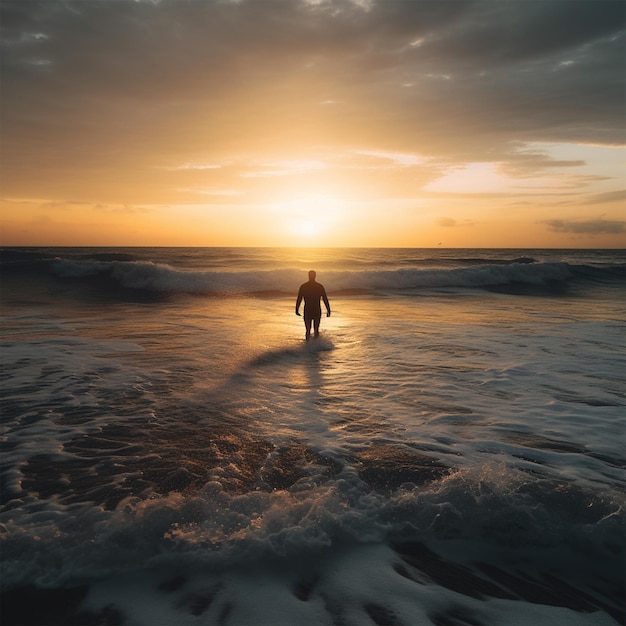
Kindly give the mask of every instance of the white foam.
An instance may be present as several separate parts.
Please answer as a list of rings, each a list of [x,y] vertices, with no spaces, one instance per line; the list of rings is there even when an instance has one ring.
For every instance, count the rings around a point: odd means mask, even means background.
[[[426,579],[420,585],[399,574],[393,566],[401,561],[389,547],[379,546],[347,547],[325,555],[323,569],[316,560],[305,561],[298,567],[279,568],[252,562],[245,568],[220,576],[207,569],[198,569],[175,590],[167,592],[158,589],[159,585],[174,578],[178,570],[164,564],[151,570],[139,569],[93,586],[83,608],[97,611],[110,605],[121,611],[127,621],[140,626],[176,624],[219,623],[224,621],[235,626],[293,626],[341,623],[354,626],[373,622],[372,614],[406,624],[427,624],[461,615],[478,623],[493,623],[520,626],[531,624],[559,624],[612,626],[616,623],[605,612],[579,613],[568,608],[526,603],[515,600],[492,599],[480,600],[446,589]],[[303,583],[307,588],[300,597],[295,593]]]

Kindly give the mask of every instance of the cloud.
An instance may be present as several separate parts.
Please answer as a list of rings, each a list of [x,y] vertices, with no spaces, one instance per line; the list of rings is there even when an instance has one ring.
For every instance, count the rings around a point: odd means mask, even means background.
[[[129,215],[150,213],[152,209],[140,206],[130,206],[126,204],[122,205],[107,205],[97,204],[92,207],[94,211],[106,214],[114,214]]]
[[[288,163],[290,154],[306,155],[320,145],[395,165],[414,165],[412,154],[453,164],[485,161],[511,164],[518,176],[536,169],[579,166],[580,160],[552,160],[538,153],[519,151],[530,142],[583,142],[615,145],[624,141],[624,13],[622,0],[507,2],[496,0],[422,1],[418,0],[320,1],[305,0],[99,1],[2,0],[3,171],[12,196],[40,187],[35,195],[69,194],[77,179],[96,186],[106,175],[110,188],[121,180],[140,181],[146,189],[163,189],[163,163],[183,163],[171,175],[201,174],[242,154],[250,162],[269,153]],[[271,165],[248,174],[262,178],[296,173],[298,167]]]
[[[393,166],[408,167],[416,166],[424,163],[425,159],[418,155],[403,153],[396,153],[377,150],[355,150],[355,154],[382,160],[387,162],[391,161]]]
[[[547,169],[566,168],[572,168],[584,166],[587,163],[581,159],[557,159],[550,156],[544,151],[522,147],[510,155],[509,159],[502,169],[507,173],[518,176],[532,176]]]
[[[437,220],[437,224],[440,226],[445,227],[455,227],[457,224],[457,220],[452,218],[446,217],[442,217]]]
[[[326,169],[327,165],[325,162],[318,160],[290,160],[286,161],[273,162],[264,164],[264,169],[242,172],[241,176],[245,178],[261,178],[281,176],[287,176],[301,174],[306,172]]]
[[[565,233],[594,235],[611,234],[619,234],[626,233],[626,221],[620,220],[609,220],[599,219],[584,221],[573,221],[557,219],[540,221],[539,223],[548,225],[549,230],[554,232]]]
[[[163,168],[175,171],[200,170],[199,171],[215,169],[222,169],[222,164],[202,163],[186,163],[176,166],[165,167]]]
[[[585,198],[585,203],[592,204],[600,204],[617,202],[626,203],[626,190],[615,190],[617,191],[606,192],[593,195],[589,197]]]
[[[470,220],[466,219],[461,222],[453,218],[447,217],[441,217],[436,220],[437,225],[444,228],[469,227],[474,226],[474,222]]]
[[[196,194],[212,196],[227,197],[232,197],[244,195],[243,191],[235,189],[215,189],[193,188],[184,188],[179,191]]]

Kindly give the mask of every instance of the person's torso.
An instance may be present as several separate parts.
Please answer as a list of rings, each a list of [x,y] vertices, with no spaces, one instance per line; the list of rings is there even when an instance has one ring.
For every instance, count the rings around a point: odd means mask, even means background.
[[[306,282],[301,287],[301,293],[304,299],[305,306],[320,308],[320,300],[324,293],[324,287],[320,284],[316,282]]]

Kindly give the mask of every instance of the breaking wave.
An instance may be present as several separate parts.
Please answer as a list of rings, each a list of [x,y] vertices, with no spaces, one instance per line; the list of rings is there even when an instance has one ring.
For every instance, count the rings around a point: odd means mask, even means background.
[[[35,252],[4,252],[2,258],[2,271],[4,276],[35,273],[42,279],[83,282],[88,281],[91,287],[98,286],[104,294],[122,289],[162,294],[191,294],[228,297],[249,295],[266,296],[290,295],[303,280],[303,270],[295,268],[279,268],[259,270],[186,270],[151,261],[134,260],[131,255],[114,253],[88,257],[58,258]],[[570,284],[624,284],[626,265],[598,266],[569,264],[565,262],[538,262],[526,257],[495,262],[482,259],[464,259],[458,266],[445,268],[419,267],[355,269],[357,270],[329,269],[324,271],[323,281],[329,293],[367,293],[448,289],[480,289],[526,293],[560,293]]]

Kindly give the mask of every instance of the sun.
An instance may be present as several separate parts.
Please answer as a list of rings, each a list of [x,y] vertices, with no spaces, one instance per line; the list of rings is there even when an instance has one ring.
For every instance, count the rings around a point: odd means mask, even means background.
[[[297,233],[303,237],[307,238],[314,237],[320,234],[321,230],[320,226],[312,219],[302,219],[300,222],[296,221],[293,225],[294,229]]]
[[[272,208],[278,214],[290,241],[296,240],[303,243],[323,243],[324,238],[332,236],[340,226],[345,210],[344,202],[336,196],[320,193],[308,193],[290,197],[274,204]]]

